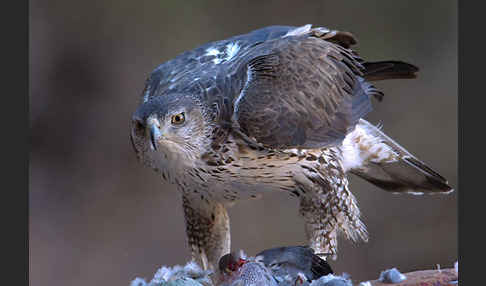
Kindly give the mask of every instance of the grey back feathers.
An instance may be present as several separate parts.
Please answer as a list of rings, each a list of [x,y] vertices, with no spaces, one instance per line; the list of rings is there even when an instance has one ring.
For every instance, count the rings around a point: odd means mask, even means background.
[[[304,274],[308,280],[314,280],[326,275],[334,273],[330,266],[326,261],[315,254],[311,248],[304,246],[291,246],[289,247],[279,247],[265,250],[257,254],[256,257],[260,259],[268,267],[273,271],[274,275],[283,277],[289,275],[292,277],[296,277],[300,273]]]

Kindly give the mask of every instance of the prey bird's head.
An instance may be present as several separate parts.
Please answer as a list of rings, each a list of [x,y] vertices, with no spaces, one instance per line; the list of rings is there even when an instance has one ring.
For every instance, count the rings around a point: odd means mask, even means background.
[[[236,283],[231,283],[232,280],[237,279],[241,272],[243,266],[250,261],[246,259],[246,255],[241,251],[237,252],[232,252],[222,256],[219,260],[218,265],[217,279],[220,285],[241,285]]]
[[[173,165],[189,164],[199,157],[207,148],[209,137],[207,135],[211,126],[204,107],[197,99],[189,95],[183,94],[169,94],[149,98],[142,103],[135,112],[132,117],[131,128],[131,138],[135,151],[140,159],[145,163],[156,169],[168,169],[178,167]]]
[[[244,256],[242,252],[236,253],[238,252],[231,252],[221,257],[218,263],[218,268],[220,272],[221,273],[227,275],[239,270],[247,261]]]

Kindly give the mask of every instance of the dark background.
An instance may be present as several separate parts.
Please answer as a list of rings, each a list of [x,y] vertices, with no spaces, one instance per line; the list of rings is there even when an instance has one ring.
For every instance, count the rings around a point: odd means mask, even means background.
[[[173,186],[162,184],[156,173],[138,163],[130,146],[128,127],[131,113],[136,109],[146,76],[159,64],[198,45],[273,24],[296,25],[311,24],[353,32],[360,42],[356,48],[364,58],[374,60],[397,59],[413,63],[421,68],[419,79],[381,82],[376,84],[385,94],[385,98],[366,119],[374,123],[383,122],[385,132],[448,179],[453,187],[457,188],[457,1],[251,1],[246,3],[223,1],[53,1],[30,0],[30,162],[29,221],[30,285],[126,285],[137,276],[150,279],[159,266],[185,263],[190,258],[185,238],[180,197]],[[354,280],[375,279],[381,270],[395,266],[402,271],[451,266],[457,258],[457,192],[447,196],[425,196],[395,195],[382,191],[358,178],[351,177],[351,188],[357,198],[370,233],[370,242],[354,245],[343,238],[339,240],[339,259],[331,264],[337,273],[348,272]],[[232,245],[234,249],[242,248],[250,255],[269,247],[306,243],[302,221],[298,215],[297,200],[282,194],[272,194],[261,200],[240,202],[229,210],[232,223]]]

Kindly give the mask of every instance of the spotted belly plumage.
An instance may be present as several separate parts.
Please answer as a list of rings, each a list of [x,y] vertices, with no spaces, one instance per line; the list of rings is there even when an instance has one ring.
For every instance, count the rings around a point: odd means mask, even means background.
[[[300,212],[306,222],[306,227],[309,237],[315,243],[311,245],[317,253],[325,254],[334,256],[337,252],[337,231],[342,230],[347,237],[355,241],[359,238],[368,241],[366,229],[360,218],[360,212],[354,197],[348,188],[348,182],[343,165],[343,155],[340,148],[301,149],[273,150],[248,146],[245,142],[236,138],[230,138],[222,144],[215,147],[209,152],[203,155],[198,163],[199,167],[186,170],[187,177],[179,185],[181,191],[194,200],[201,200],[202,204],[210,204],[217,201],[223,204],[234,202],[239,200],[259,198],[267,192],[281,192],[300,199]]]

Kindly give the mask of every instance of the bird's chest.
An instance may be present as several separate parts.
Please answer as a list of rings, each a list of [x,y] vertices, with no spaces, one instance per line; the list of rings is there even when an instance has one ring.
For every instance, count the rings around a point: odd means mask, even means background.
[[[210,151],[206,153],[195,163],[193,168],[187,170],[185,190],[192,189],[192,192],[198,193],[209,198],[225,201],[233,201],[241,199],[259,198],[263,193],[277,190],[283,187],[292,188],[292,169],[288,163],[280,160],[282,156],[277,156],[272,152],[261,152],[238,144],[231,141],[214,148]]]
[[[192,169],[187,170],[186,179],[181,186],[184,190],[198,194],[203,197],[225,201],[232,201],[243,199],[257,198],[266,193],[274,191],[284,191],[293,196],[299,196],[297,185],[299,178],[308,173],[313,173],[317,174],[326,169],[327,164],[336,163],[337,157],[334,151],[326,149],[303,150],[291,149],[282,151],[253,149],[235,140],[229,140],[223,144],[216,146],[202,156]]]

